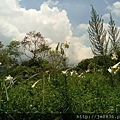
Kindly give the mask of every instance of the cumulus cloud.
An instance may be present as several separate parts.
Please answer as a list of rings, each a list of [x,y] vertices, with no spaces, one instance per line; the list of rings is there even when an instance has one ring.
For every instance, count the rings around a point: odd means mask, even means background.
[[[118,1],[114,3],[113,4],[112,6],[108,6],[107,9],[110,10],[112,10],[110,11],[116,15],[116,16],[120,16],[120,2]]]
[[[84,44],[83,45],[81,41],[83,40],[83,37],[77,38],[79,37],[70,37],[66,39],[68,40],[67,41],[71,42],[70,43],[70,48],[66,51],[67,55],[67,57],[68,55],[70,60],[72,60],[69,62],[72,62],[76,64],[79,62],[80,62],[80,60],[93,57],[93,54],[90,47],[86,47]]]
[[[90,48],[85,46],[83,41],[88,39],[88,37],[86,33],[85,34],[86,26],[87,25],[83,24],[79,25],[79,29],[81,30],[81,36],[77,38],[78,37],[73,37],[72,32],[72,26],[65,10],[60,10],[56,7],[51,7],[50,9],[49,5],[52,6],[59,4],[59,2],[54,2],[51,0],[49,0],[41,5],[39,10],[33,9],[26,10],[25,8],[20,7],[19,2],[21,0],[0,0],[0,27],[0,34],[2,37],[2,39],[7,37],[8,38],[10,38],[9,41],[3,42],[5,43],[9,43],[11,40],[12,39],[22,40],[24,38],[25,34],[29,32],[34,30],[36,31],[40,31],[43,36],[51,43],[51,46],[55,47],[55,45],[59,42],[71,41],[70,42],[70,49],[68,49],[67,54],[70,60],[70,61],[75,63],[80,61],[81,60],[92,56],[92,54]]]

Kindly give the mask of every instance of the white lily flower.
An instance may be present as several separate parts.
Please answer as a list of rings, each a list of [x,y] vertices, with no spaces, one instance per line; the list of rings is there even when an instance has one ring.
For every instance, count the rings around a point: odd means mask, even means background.
[[[67,74],[67,71],[62,71],[63,74]]]
[[[75,71],[73,72],[77,75],[79,74]]]
[[[45,71],[46,74],[50,73],[49,72],[49,70]]]
[[[120,69],[120,67],[118,67],[114,72],[115,75]]]
[[[75,71],[71,71],[70,74],[70,76],[72,76],[74,72]]]
[[[112,69],[110,68],[107,70],[111,73],[112,73]]]
[[[119,62],[113,66],[111,67],[114,69],[116,69],[120,64],[120,62]]]
[[[91,71],[89,68],[85,71],[88,73],[92,72]]]
[[[108,72],[116,74],[120,69],[120,62],[119,62],[107,70],[110,71]]]
[[[12,81],[13,80],[13,76],[12,78],[10,74],[9,76],[6,77],[5,81]]]
[[[82,73],[77,77],[83,77],[83,73]]]
[[[117,60],[118,59],[118,55],[115,53],[113,53],[111,59],[113,60]]]
[[[32,86],[33,89],[35,86],[39,81],[39,80],[35,82]]]
[[[13,76],[12,78],[10,74],[8,77],[7,75],[5,81],[7,81],[11,84],[14,84],[14,81]]]

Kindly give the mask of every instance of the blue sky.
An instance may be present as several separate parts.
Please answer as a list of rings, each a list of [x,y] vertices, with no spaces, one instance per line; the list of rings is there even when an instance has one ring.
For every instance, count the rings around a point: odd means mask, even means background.
[[[70,63],[72,63],[76,64],[83,59],[93,57],[93,55],[91,51],[89,37],[87,31],[89,25],[88,24],[91,14],[91,6],[89,5],[93,5],[93,6],[99,15],[101,15],[104,20],[104,28],[107,30],[109,19],[109,13],[112,13],[113,18],[118,28],[120,27],[120,1],[118,0],[0,0],[0,39],[2,43],[6,45],[10,43],[10,41],[14,40],[18,40],[20,41],[24,38],[25,34],[33,30],[41,32],[41,33],[49,43],[49,45],[54,49],[58,42],[66,42],[66,41],[70,42],[70,48],[66,51],[66,55],[69,59]]]

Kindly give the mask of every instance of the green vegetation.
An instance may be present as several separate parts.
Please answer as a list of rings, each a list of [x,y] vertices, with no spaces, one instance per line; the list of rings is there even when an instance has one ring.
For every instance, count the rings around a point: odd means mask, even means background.
[[[39,32],[32,31],[27,34],[22,42],[17,41],[13,41],[5,47],[0,41],[0,114],[4,116],[5,119],[20,119],[20,114],[26,114],[27,119],[37,119],[37,117],[41,117],[44,120],[50,119],[54,119],[57,117],[62,118],[62,114],[67,114],[71,113],[80,114],[106,114],[110,113],[115,114],[120,114],[120,75],[119,77],[120,71],[119,63],[120,59],[120,53],[117,28],[116,29],[115,24],[110,14],[109,32],[111,36],[108,44],[108,40],[104,47],[105,38],[106,32],[104,33],[103,27],[103,23],[96,13],[96,12],[92,6],[92,16],[93,18],[90,24],[89,32],[91,41],[93,46],[92,52],[96,55],[92,58],[83,60],[79,62],[77,66],[73,68],[68,65],[67,59],[65,55],[65,49],[69,49],[69,43],[58,43],[55,50],[52,50]],[[44,116],[44,114],[52,114],[49,116]],[[96,39],[92,33],[91,32],[95,33]],[[113,49],[111,53],[111,45]],[[93,32],[97,29],[98,31]],[[101,36],[100,38],[99,33]]]

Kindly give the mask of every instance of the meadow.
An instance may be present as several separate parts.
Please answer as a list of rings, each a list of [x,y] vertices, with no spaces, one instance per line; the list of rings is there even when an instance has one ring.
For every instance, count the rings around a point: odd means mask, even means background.
[[[54,119],[58,116],[66,114],[120,114],[120,83],[119,78],[120,80],[119,74],[114,75],[110,74],[108,70],[103,70],[103,69],[95,71],[88,72],[84,71],[80,73],[75,69],[69,68],[65,70],[51,69],[44,71],[34,66],[33,67],[29,67],[22,65],[18,65],[9,71],[9,76],[2,75],[0,79],[1,87],[1,93],[0,102],[1,100],[0,108],[1,114],[3,114],[6,119],[19,119],[23,116],[31,119],[39,117],[45,120],[50,119]],[[47,115],[51,115],[47,117]]]

